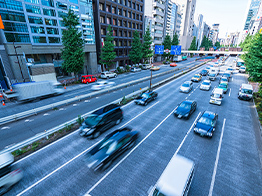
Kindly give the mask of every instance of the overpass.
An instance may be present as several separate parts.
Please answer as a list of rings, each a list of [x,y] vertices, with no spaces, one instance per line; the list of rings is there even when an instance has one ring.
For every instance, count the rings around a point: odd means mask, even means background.
[[[201,54],[199,53],[204,54],[216,54],[220,55],[221,54],[226,55],[224,54],[233,55],[241,55],[246,53],[248,52],[238,51],[193,51],[183,50],[180,52],[185,53],[190,53]]]

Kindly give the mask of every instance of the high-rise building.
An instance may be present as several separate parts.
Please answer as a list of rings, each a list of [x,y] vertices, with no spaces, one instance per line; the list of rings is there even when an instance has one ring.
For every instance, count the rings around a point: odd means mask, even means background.
[[[180,31],[180,43],[182,47],[182,50],[185,50],[189,48],[191,43],[193,39],[193,28],[194,16],[196,4],[196,0],[175,0],[175,3],[180,5],[181,7],[181,15],[182,15]]]
[[[260,30],[262,23],[262,2],[260,2],[260,5],[257,12],[256,16],[252,17],[251,21],[250,22],[249,29],[248,27],[248,32],[250,35],[254,35]]]
[[[176,29],[176,24],[177,10],[177,6],[172,0],[168,0],[168,4],[166,4],[167,12],[166,10],[165,31],[165,35],[169,34],[171,38],[172,38],[175,33]]]
[[[84,51],[85,53],[84,60],[85,58],[83,73],[87,73],[94,74],[98,72],[97,67],[95,41],[95,36],[93,18],[92,0],[41,0],[5,0],[0,2],[0,12],[5,28],[0,34],[1,71],[1,75],[10,79],[11,83],[25,81],[29,81],[29,76],[25,60],[31,59],[36,63],[54,63],[56,60],[55,70],[58,77],[62,72],[61,66],[62,32],[65,28],[61,18],[64,17],[70,8],[78,15],[80,24],[79,24],[78,29],[82,32],[85,43]]]
[[[195,24],[196,22],[194,29],[195,27],[195,33],[196,34],[192,35],[196,37],[197,48],[199,49],[200,46],[202,41],[204,28],[203,16],[204,15],[200,14],[195,18]]]
[[[209,36],[210,30],[211,29],[209,25],[204,22],[203,36],[204,37],[205,35],[208,39]]]
[[[210,31],[209,35],[209,39],[212,40],[213,45],[217,42],[218,38],[219,30],[219,24],[214,24],[213,23],[212,28]]]
[[[175,28],[175,32],[178,36],[179,38],[180,34],[181,22],[182,18],[181,7],[179,4],[176,4],[177,8],[176,11],[177,9],[176,15]]]

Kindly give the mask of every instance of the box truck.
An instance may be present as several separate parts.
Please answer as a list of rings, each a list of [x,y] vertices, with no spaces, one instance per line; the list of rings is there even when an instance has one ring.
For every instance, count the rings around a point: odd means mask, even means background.
[[[175,56],[173,57],[173,61],[178,62],[182,61],[182,56],[180,55]]]

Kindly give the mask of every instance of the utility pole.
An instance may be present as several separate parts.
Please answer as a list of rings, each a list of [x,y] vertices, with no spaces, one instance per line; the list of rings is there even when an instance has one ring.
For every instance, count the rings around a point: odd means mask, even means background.
[[[23,82],[25,82],[25,81],[22,71],[20,63],[18,58],[18,54],[17,53],[16,48],[21,48],[21,46],[15,46],[13,41],[14,50],[15,48],[15,53],[17,58],[17,62],[15,63],[18,63],[20,69],[21,75],[23,79]]]

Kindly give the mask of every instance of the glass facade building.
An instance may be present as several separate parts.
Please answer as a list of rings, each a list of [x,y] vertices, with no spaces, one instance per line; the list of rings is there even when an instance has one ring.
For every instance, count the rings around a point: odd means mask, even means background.
[[[79,17],[79,21],[80,25],[78,27],[81,32],[82,30],[83,38],[87,44],[95,44],[95,35],[93,17],[92,0],[59,0],[61,1],[53,0],[0,0],[0,12],[5,27],[4,31],[6,42],[26,43],[30,43],[33,45],[42,44],[46,45],[55,44],[62,44],[62,32],[65,28],[62,21],[62,17],[66,15],[69,9],[72,9]]]
[[[249,7],[247,18],[245,22],[244,31],[247,31],[249,29],[250,23],[252,19],[252,18],[256,16],[261,2],[261,0],[251,0],[250,9]]]

